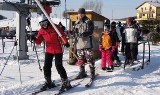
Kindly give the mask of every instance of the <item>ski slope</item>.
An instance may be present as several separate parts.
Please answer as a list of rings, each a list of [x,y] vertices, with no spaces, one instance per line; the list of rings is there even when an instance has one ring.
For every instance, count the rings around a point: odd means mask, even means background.
[[[151,60],[150,64],[144,67],[144,69],[137,71],[133,71],[130,69],[123,70],[123,67],[115,67],[115,70],[112,72],[106,72],[101,70],[100,67],[101,60],[96,60],[96,73],[100,74],[96,77],[96,78],[92,87],[88,88],[85,87],[85,83],[90,80],[89,79],[79,80],[71,82],[71,84],[77,83],[77,82],[81,81],[81,85],[72,89],[68,91],[61,95],[159,95],[160,91],[160,63],[159,65],[160,59],[160,47],[158,46],[152,46],[151,44]],[[30,93],[37,89],[41,87],[44,82],[43,73],[39,69],[36,57],[36,53],[32,50],[30,41],[29,43],[28,41],[29,51],[27,54],[29,55],[29,60],[19,60],[20,64],[21,78],[22,83],[21,85],[20,78],[19,66],[16,59],[15,61],[12,57],[16,55],[16,51],[14,48],[14,50],[0,77],[0,95],[30,95]],[[79,71],[79,67],[77,66],[70,65],[66,64],[66,63],[68,59],[68,52],[69,52],[65,47],[63,62],[69,77],[77,75]],[[10,53],[13,46],[13,43],[6,43],[5,48],[5,53],[2,53],[2,44],[0,40],[0,71],[2,71],[2,69],[6,60]],[[38,55],[39,57],[41,66],[43,67],[44,57],[43,49],[43,45],[39,46],[37,46]],[[52,75],[52,80],[56,80],[57,84],[60,79],[60,77],[57,72],[54,65],[54,61],[53,60]],[[57,87],[38,94],[39,95],[53,95],[58,91],[59,87]],[[142,60],[142,45],[140,45],[139,48],[139,53],[138,58]],[[124,61],[124,57],[122,55],[118,55],[122,61]],[[89,66],[86,66],[86,70],[89,75]],[[149,50],[146,50],[146,55],[148,51]],[[148,58],[148,54],[147,57],[145,58]]]

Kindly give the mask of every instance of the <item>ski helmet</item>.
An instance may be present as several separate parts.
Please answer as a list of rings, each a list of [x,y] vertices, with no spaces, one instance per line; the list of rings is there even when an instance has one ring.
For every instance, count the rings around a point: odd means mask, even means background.
[[[104,31],[108,31],[110,28],[110,21],[111,20],[107,19],[105,20],[104,21]]]
[[[39,23],[44,21],[48,20],[46,16],[42,15],[44,16],[41,16],[37,19],[39,19]]]

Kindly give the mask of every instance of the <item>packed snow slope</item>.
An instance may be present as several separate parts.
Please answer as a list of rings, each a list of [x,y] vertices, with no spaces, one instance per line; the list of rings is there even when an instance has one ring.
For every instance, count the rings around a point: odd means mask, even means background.
[[[160,47],[158,46],[151,45],[151,59],[150,64],[145,66],[144,69],[137,71],[133,71],[127,67],[127,69],[123,71],[123,67],[115,67],[115,70],[112,72],[106,72],[101,70],[100,65],[101,61],[100,59],[96,60],[96,73],[100,74],[96,77],[96,78],[93,85],[89,88],[86,88],[85,85],[89,80],[88,78],[81,80],[77,80],[70,83],[73,84],[81,81],[81,85],[70,90],[62,94],[65,95],[160,95]],[[44,82],[43,72],[40,71],[39,68],[37,60],[35,50],[34,52],[32,48],[30,42],[28,42],[28,50],[29,59],[27,60],[20,60],[18,65],[18,61],[13,59],[16,55],[16,49],[14,49],[14,50],[10,57],[8,63],[7,60],[9,55],[13,47],[13,43],[11,42],[6,42],[4,53],[2,51],[2,43],[0,43],[0,73],[4,67],[4,69],[0,76],[0,95],[29,95],[34,91],[40,88]],[[66,64],[68,60],[68,52],[69,52],[67,48],[65,48],[64,53],[63,59],[64,67],[66,68],[67,74],[69,77],[77,75],[79,71],[79,67],[78,66],[70,65]],[[43,44],[42,46],[37,46],[38,56],[40,60],[41,67],[43,68],[44,58]],[[60,79],[60,77],[56,70],[53,60],[52,75],[52,80],[55,80],[55,84],[56,82],[57,84]],[[52,95],[58,91],[59,87],[57,87],[38,94],[39,95]],[[138,59],[142,61],[142,53],[143,45],[139,45],[139,50]],[[146,55],[145,59],[149,58],[148,57],[148,47],[146,43],[146,49],[145,51]],[[122,62],[124,62],[124,56],[123,56],[119,54],[118,56],[119,56]],[[86,65],[86,70],[88,75],[90,74],[88,65]],[[19,69],[19,65],[20,63],[20,67]]]

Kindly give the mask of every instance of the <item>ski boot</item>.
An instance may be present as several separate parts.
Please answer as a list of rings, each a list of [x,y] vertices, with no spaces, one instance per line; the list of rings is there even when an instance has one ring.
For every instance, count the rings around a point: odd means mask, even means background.
[[[78,75],[75,79],[81,79],[87,77],[87,74],[85,72],[85,67],[81,65],[80,67],[80,71]]]
[[[95,77],[95,67],[94,66],[90,66],[91,79],[94,79]]]
[[[117,60],[114,60],[114,67],[120,67],[121,66],[121,62]]]
[[[67,79],[62,79],[62,85],[59,91],[62,92],[71,88],[72,88],[72,87],[69,80]]]
[[[45,77],[46,82],[44,84],[41,89],[41,90],[45,91],[44,90],[50,89],[55,87],[57,86],[53,83],[55,82],[52,82],[50,77]]]
[[[107,72],[113,72],[114,68],[114,66],[112,65],[107,67]]]

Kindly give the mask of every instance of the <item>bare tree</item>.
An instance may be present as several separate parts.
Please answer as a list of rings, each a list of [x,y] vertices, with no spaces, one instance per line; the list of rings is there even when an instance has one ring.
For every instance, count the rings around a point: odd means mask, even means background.
[[[101,12],[103,4],[101,0],[85,0],[87,1],[83,3],[81,7],[82,7],[88,10],[92,10],[99,14],[101,14]]]

